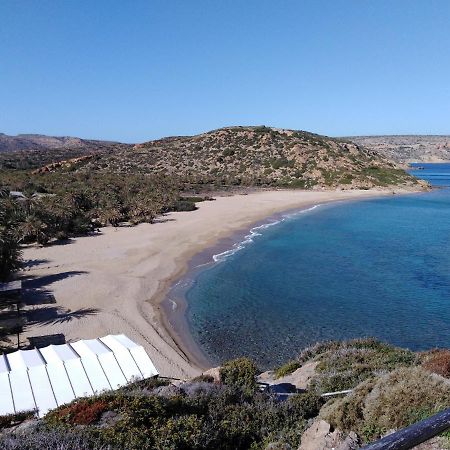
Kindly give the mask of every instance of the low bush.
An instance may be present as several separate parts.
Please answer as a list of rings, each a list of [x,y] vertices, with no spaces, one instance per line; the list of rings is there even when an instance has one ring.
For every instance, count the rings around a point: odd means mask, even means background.
[[[45,426],[41,426],[34,430],[23,433],[10,433],[3,435],[0,439],[0,448],[3,450],[33,450],[37,449],[54,450],[113,450],[113,447],[104,443],[97,437],[92,436],[87,430],[80,429],[50,428]]]
[[[0,416],[0,430],[4,429],[5,428],[11,427],[25,421],[26,420],[34,417],[36,412],[32,411],[26,411],[28,412],[24,412],[13,414],[11,414]]]
[[[389,430],[405,427],[449,407],[450,403],[450,382],[442,377],[430,373],[419,367],[399,368],[390,373],[367,380],[362,383],[347,397],[336,401],[320,414],[334,426],[346,431],[355,431],[367,441],[377,438]]]
[[[275,376],[276,378],[280,378],[288,375],[292,373],[296,370],[301,367],[301,363],[298,361],[293,360],[288,362],[280,367],[275,371]]]
[[[241,388],[246,394],[251,395],[255,392],[256,386],[256,382],[257,368],[253,361],[244,357],[226,362],[220,370],[220,376],[221,380],[224,384]]]
[[[422,367],[431,372],[442,376],[450,379],[450,350],[446,349],[438,349],[427,353],[423,355]]]
[[[97,422],[105,411],[112,407],[113,398],[104,399],[106,398],[89,398],[87,399],[81,399],[70,404],[56,409],[47,414],[46,419],[47,423],[61,423],[73,425],[90,425]]]
[[[55,409],[44,418],[44,426],[50,430],[82,431],[87,441],[96,443],[93,449],[103,445],[107,448],[134,450],[157,449],[234,449],[264,448],[267,442],[279,442],[297,448],[309,419],[317,415],[323,402],[321,398],[313,393],[296,395],[281,403],[274,395],[254,390],[252,395],[248,394],[249,381],[253,379],[254,366],[246,361],[238,360],[226,365],[229,370],[226,375],[230,385],[202,382],[182,383],[172,396],[163,395],[159,387],[152,390],[138,388],[102,395],[96,398],[75,400],[72,404]],[[243,379],[243,387],[237,387]],[[79,448],[91,448],[83,444]],[[59,446],[48,446],[50,450]]]
[[[174,204],[173,206],[173,210],[178,212],[183,211],[193,211],[197,209],[198,209],[194,202],[189,201],[185,200],[177,200]]]
[[[373,339],[358,339],[341,342],[328,342],[320,343],[306,349],[299,355],[298,360],[301,364],[309,360],[313,359],[319,362],[316,368],[317,375],[312,379],[311,386],[320,393],[351,389],[361,382],[382,371],[386,372],[401,367],[407,367],[419,364],[420,359],[416,353],[389,345]]]
[[[199,382],[214,383],[214,381],[215,381],[213,376],[205,374],[201,374],[193,379],[192,381],[195,382]]]

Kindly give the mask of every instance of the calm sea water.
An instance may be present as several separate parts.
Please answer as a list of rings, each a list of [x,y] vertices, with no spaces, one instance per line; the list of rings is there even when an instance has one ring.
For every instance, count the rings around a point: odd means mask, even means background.
[[[450,187],[429,193],[321,206],[308,212],[288,217],[276,225],[255,230],[245,244],[217,257],[219,262],[199,273],[186,295],[188,305],[187,318],[194,339],[215,363],[245,354],[254,358],[262,368],[272,367],[293,357],[304,347],[318,341],[368,336],[374,336],[394,344],[416,350],[440,346],[450,347]],[[441,186],[450,186],[450,164],[419,164],[424,169],[413,169],[414,174]]]

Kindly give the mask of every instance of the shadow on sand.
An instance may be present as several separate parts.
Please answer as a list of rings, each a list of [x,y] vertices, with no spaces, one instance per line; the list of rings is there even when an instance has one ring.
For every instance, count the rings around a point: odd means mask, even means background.
[[[24,312],[26,318],[27,326],[34,325],[42,326],[47,325],[67,323],[73,320],[80,319],[87,316],[91,316],[97,314],[99,310],[96,308],[81,308],[74,311],[64,309],[64,308],[56,306],[49,306],[47,307],[40,307],[36,309],[28,310]]]

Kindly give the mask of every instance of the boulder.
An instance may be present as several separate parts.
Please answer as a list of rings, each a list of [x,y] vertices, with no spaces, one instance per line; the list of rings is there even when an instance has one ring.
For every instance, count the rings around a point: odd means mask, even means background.
[[[301,439],[301,444],[298,450],[354,450],[360,448],[361,443],[356,433],[351,432],[347,435],[339,430],[333,430],[329,423],[321,419],[317,419],[313,423],[304,433]]]

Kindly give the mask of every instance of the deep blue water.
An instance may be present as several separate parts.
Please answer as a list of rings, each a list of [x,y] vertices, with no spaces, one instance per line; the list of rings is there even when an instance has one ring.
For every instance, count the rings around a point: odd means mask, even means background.
[[[411,174],[419,178],[424,179],[428,181],[435,186],[448,187],[450,186],[450,163],[412,163],[411,166],[411,170],[407,171]]]
[[[289,217],[277,225],[264,229],[240,250],[197,275],[195,282],[186,294],[188,304],[187,319],[195,341],[215,363],[243,355],[252,356],[262,368],[271,367],[293,357],[304,347],[321,340],[374,336],[391,343],[416,350],[442,346],[450,347],[450,188],[429,193],[321,206],[309,212]],[[441,185],[450,185],[450,165],[419,165],[425,170],[417,170],[418,176]]]

